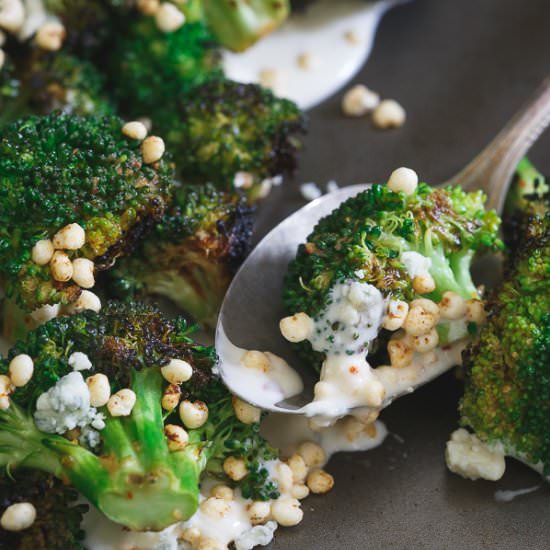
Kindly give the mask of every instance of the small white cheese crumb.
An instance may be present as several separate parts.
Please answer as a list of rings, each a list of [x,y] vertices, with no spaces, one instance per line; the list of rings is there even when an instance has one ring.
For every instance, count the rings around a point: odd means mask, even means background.
[[[234,542],[236,550],[251,550],[257,546],[267,546],[273,539],[275,531],[278,525],[275,521],[270,521],[263,525],[257,525],[246,531],[237,537]]]
[[[72,367],[74,371],[78,371],[87,370],[91,368],[92,364],[88,357],[85,353],[81,352],[73,352],[69,357],[68,364]]]
[[[503,453],[496,449],[493,449],[478,439],[475,435],[470,433],[464,429],[461,428],[452,433],[451,438],[447,443],[445,457],[448,468],[453,472],[466,478],[474,480],[480,478],[495,481],[499,479],[503,476],[505,469],[505,458]]]
[[[300,191],[304,199],[311,201],[321,197],[322,193],[318,186],[313,182],[307,182],[309,183],[304,183],[300,185]]]
[[[391,99],[388,99],[381,101],[374,111],[372,116],[374,125],[379,128],[384,129],[398,127],[402,126],[406,119],[406,114],[404,108],[396,101]]]
[[[426,257],[419,253],[412,251],[406,251],[401,254],[400,258],[412,280],[416,277],[424,275],[429,273],[429,270],[432,264],[432,260],[430,258]]]

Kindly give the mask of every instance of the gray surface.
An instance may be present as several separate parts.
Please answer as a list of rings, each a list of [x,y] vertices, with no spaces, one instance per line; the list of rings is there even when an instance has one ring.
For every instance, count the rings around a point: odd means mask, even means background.
[[[485,145],[550,70],[550,1],[544,0],[417,0],[394,10],[383,20],[372,56],[356,82],[364,82],[384,96],[397,98],[406,108],[409,119],[404,129],[388,132],[376,132],[367,120],[344,119],[339,112],[339,96],[333,98],[311,112],[311,130],[301,168],[294,181],[275,191],[262,210],[258,227],[258,237],[280,220],[303,204],[298,192],[298,182],[336,180],[342,184],[384,179],[398,165],[414,167],[425,181],[437,182],[451,175]],[[390,430],[405,439],[403,444],[390,436],[381,448],[363,454],[335,456],[328,468],[337,477],[334,491],[325,497],[311,497],[304,503],[305,519],[298,527],[280,531],[272,548],[287,550],[331,549],[550,549],[550,490],[548,486],[508,503],[495,503],[494,490],[526,488],[542,483],[538,475],[510,460],[504,478],[498,483],[466,481],[446,471],[442,453],[449,433],[455,428],[459,385],[449,375],[412,395],[401,399],[382,414]],[[550,137],[547,133],[535,147],[531,158],[550,173]]]

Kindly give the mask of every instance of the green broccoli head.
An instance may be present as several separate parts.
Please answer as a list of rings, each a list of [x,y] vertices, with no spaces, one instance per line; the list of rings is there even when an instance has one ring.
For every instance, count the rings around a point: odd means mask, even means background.
[[[460,405],[461,424],[472,429],[482,441],[502,444],[506,453],[534,464],[543,464],[545,475],[550,475],[550,224],[550,214],[531,218],[530,223],[523,225],[524,233],[515,254],[509,260],[506,278],[489,300],[487,324],[482,328],[479,339],[464,354],[465,392]]]
[[[289,0],[282,0],[268,3],[264,0],[209,0],[203,2],[204,15],[206,23],[220,44],[225,47],[238,52],[245,50],[263,37],[270,33],[285,21],[290,11],[289,6]]]
[[[195,345],[190,338],[190,330],[182,319],[167,320],[156,308],[137,304],[109,304],[98,314],[91,311],[50,321],[29,334],[26,340],[19,341],[0,364],[0,373],[14,375],[14,364],[26,353],[33,361],[34,373],[28,382],[9,393],[9,407],[5,395],[0,412],[0,464],[10,469],[16,479],[20,468],[47,472],[70,484],[110,519],[134,530],[160,530],[177,521],[188,519],[198,509],[200,476],[205,470],[224,478],[223,466],[226,458],[233,457],[244,460],[250,474],[233,483],[258,500],[273,498],[277,488],[263,473],[262,463],[277,455],[260,436],[257,423],[245,424],[239,420],[233,406],[233,399],[213,370],[216,358],[213,349]],[[3,377],[4,392],[10,382]]]
[[[219,53],[209,32],[201,22],[189,23],[174,32],[165,33],[158,29],[153,18],[139,17],[120,30],[117,34],[113,49],[109,56],[111,77],[114,95],[118,102],[121,112],[131,117],[150,117],[157,128],[170,127],[175,115],[172,104],[193,87],[204,82],[212,76],[221,74]]]
[[[143,160],[139,142],[125,137],[122,132],[123,121],[115,117],[85,118],[56,112],[42,117],[27,117],[0,130],[0,273],[8,296],[14,297],[24,310],[31,311],[46,304],[69,304],[78,298],[82,288],[93,286],[93,276],[79,284],[74,263],[77,258],[91,261],[93,270],[103,270],[111,266],[115,259],[134,247],[135,242],[151,224],[161,219],[172,183],[173,164],[164,158],[147,166]],[[66,240],[76,231],[78,235],[73,243]],[[80,268],[90,269],[90,263],[80,262]]]
[[[237,173],[242,172],[250,176],[247,187],[252,186],[252,197],[257,186],[263,179],[292,172],[296,166],[296,155],[301,146],[298,135],[305,131],[304,115],[292,101],[275,97],[269,90],[253,84],[244,84],[222,79],[214,79],[196,88],[188,97],[181,97],[177,106],[177,118],[171,120],[164,128],[166,138],[175,155],[179,169],[187,181],[203,182],[207,181],[226,188],[229,182],[233,182]]]
[[[134,254],[118,262],[116,267],[108,274],[108,289],[112,296],[124,299],[154,294],[161,295],[171,300],[188,313],[197,321],[211,326],[215,323],[217,312],[227,288],[235,271],[248,253],[252,233],[253,211],[238,194],[222,191],[210,184],[202,185],[181,185],[174,191],[172,203],[164,217]]]
[[[420,298],[439,303],[426,306],[433,308],[449,307],[449,300],[466,312],[463,301],[476,302],[480,297],[470,274],[471,263],[475,256],[483,251],[500,249],[502,245],[498,238],[499,218],[495,213],[484,209],[485,196],[480,192],[466,193],[459,187],[433,188],[423,182],[409,195],[392,191],[388,186],[376,184],[354,197],[349,199],[317,224],[305,244],[300,245],[295,259],[290,263],[284,284],[283,300],[287,313],[292,314],[302,312],[314,319],[318,318],[330,302],[332,290],[336,284],[358,282],[373,285],[389,300],[397,304],[401,301],[412,306]],[[466,317],[451,315],[441,317],[452,322],[443,322],[437,325],[439,344],[445,344],[465,337],[476,326],[468,325],[468,313]],[[312,356],[310,343],[299,343],[306,360],[318,366],[322,355]],[[390,334],[388,330],[381,330],[378,339],[371,344],[369,353],[380,350]],[[426,267],[426,273],[418,274],[408,264],[412,255],[414,261],[420,258]],[[435,310],[432,314],[437,320],[441,316]]]
[[[11,475],[4,473],[0,479],[0,516],[11,505],[21,503],[29,503],[33,505],[37,515],[33,525],[21,531],[8,531],[0,528],[0,547],[13,550],[84,550],[83,542],[84,534],[80,526],[84,515],[88,509],[88,505],[77,502],[78,494],[75,490],[50,474],[40,471],[22,469]]]

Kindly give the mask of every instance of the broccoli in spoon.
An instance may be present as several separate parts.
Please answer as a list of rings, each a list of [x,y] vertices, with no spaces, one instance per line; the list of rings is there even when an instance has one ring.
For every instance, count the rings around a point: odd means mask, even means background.
[[[234,400],[213,370],[216,359],[213,349],[194,344],[183,319],[168,320],[155,308],[138,304],[109,304],[99,313],[90,311],[49,321],[14,346],[6,359],[0,360],[0,462],[17,479],[20,469],[37,470],[49,473],[74,487],[110,519],[133,530],[159,530],[193,515],[199,503],[199,481],[206,470],[240,488],[247,499],[264,500],[278,497],[277,488],[261,465],[277,455],[259,435],[259,411],[242,416],[242,403]]]
[[[375,185],[347,201],[318,223],[291,263],[285,279],[283,301],[290,316],[281,321],[282,334],[297,345],[302,357],[313,367],[321,370],[321,381],[315,385],[315,399],[310,411],[328,416],[341,416],[352,407],[367,406],[377,410],[392,399],[448,369],[459,361],[461,349],[483,320],[483,307],[480,294],[470,275],[471,262],[480,253],[502,247],[498,237],[499,218],[495,213],[484,209],[483,192],[466,193],[460,187],[434,188],[419,181],[411,169],[400,168],[391,175],[387,185]],[[366,360],[367,354],[376,368],[372,369]]]
[[[514,230],[504,233],[513,237],[508,243],[511,247],[506,263],[504,280],[491,296],[487,305],[488,319],[477,338],[464,353],[465,391],[460,404],[461,428],[453,433],[446,452],[447,464],[452,471],[469,478],[499,479],[505,472],[505,455],[513,456],[534,467],[546,476],[550,476],[550,257],[550,223],[548,187],[543,176],[525,159],[519,165],[516,180],[516,185],[511,191],[507,207],[510,216],[504,219],[504,226]]]

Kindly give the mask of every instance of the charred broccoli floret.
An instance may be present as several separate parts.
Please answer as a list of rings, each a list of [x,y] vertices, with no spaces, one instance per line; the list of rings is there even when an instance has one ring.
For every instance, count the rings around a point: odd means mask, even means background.
[[[12,550],[84,550],[83,542],[84,534],[80,526],[84,515],[88,509],[88,505],[77,502],[78,494],[76,490],[48,473],[23,468],[9,475],[5,472],[0,479],[0,516],[12,505],[22,503],[28,503],[32,505],[36,513],[36,517],[30,527],[20,531],[11,531],[0,528],[0,547]]]
[[[163,32],[158,29],[153,18],[140,17],[118,31],[110,57],[110,70],[114,95],[118,102],[120,110],[129,117],[150,117],[157,128],[165,128],[174,123],[175,111],[173,105],[193,87],[204,82],[212,76],[221,74],[219,52],[212,36],[202,22],[188,23],[173,32]]]
[[[167,141],[175,154],[179,169],[186,180],[198,182],[209,181],[221,187],[227,187],[229,182],[233,182],[237,173],[242,173],[245,188],[253,187],[264,179],[292,172],[296,167],[296,155],[301,146],[298,135],[305,132],[305,122],[303,114],[292,101],[275,97],[269,90],[253,84],[244,84],[222,79],[215,79],[194,89],[192,94],[180,100],[177,105],[177,116],[164,128]]]
[[[515,230],[512,253],[508,257],[504,280],[491,296],[487,306],[488,319],[478,338],[464,353],[465,392],[460,405],[461,425],[474,431],[476,436],[488,445],[540,468],[545,475],[550,475],[550,257],[550,215],[545,194],[523,193],[526,188],[524,184],[539,181],[540,189],[546,186],[544,179],[526,160],[518,168],[518,180],[521,184],[520,192],[513,190],[508,206],[516,221],[505,219]]]
[[[169,298],[199,322],[213,325],[220,304],[234,272],[248,252],[253,224],[253,211],[239,195],[218,190],[212,185],[185,185],[177,188],[173,195],[173,202],[164,217],[134,254],[118,262],[116,266],[108,275],[110,292],[118,298],[124,298],[156,294]]]
[[[46,304],[69,304],[79,298],[82,288],[93,287],[93,272],[109,268],[117,258],[133,248],[136,241],[151,224],[161,219],[172,183],[173,164],[164,158],[147,166],[144,162],[139,142],[125,137],[122,132],[122,121],[115,117],[87,118],[59,113],[55,113],[42,117],[30,116],[0,130],[0,273],[7,295],[15,299],[20,307],[30,312]],[[76,274],[86,272],[84,279]]]
[[[69,483],[110,519],[134,530],[160,530],[177,521],[188,519],[198,508],[200,475],[206,470],[243,489],[253,499],[277,498],[277,487],[264,472],[263,462],[277,455],[259,435],[258,423],[241,423],[234,409],[232,397],[213,371],[216,357],[213,349],[196,345],[191,341],[189,329],[182,319],[168,320],[155,308],[137,304],[109,304],[99,314],[90,311],[49,321],[14,346],[6,359],[0,360],[3,388],[0,416],[0,464],[8,468],[17,480],[21,468],[47,472]],[[243,460],[251,475],[234,482],[225,476],[223,465],[229,457]],[[21,361],[33,363],[34,371],[27,384],[14,388],[9,384],[19,373],[17,367]]]
[[[477,253],[502,247],[498,238],[499,218],[495,213],[484,209],[485,197],[482,192],[465,193],[459,186],[438,189],[421,182],[410,194],[393,191],[390,185],[373,185],[367,190],[348,200],[317,224],[305,244],[300,245],[296,258],[290,263],[284,285],[283,300],[288,314],[304,313],[314,320],[320,317],[334,298],[333,290],[338,283],[362,283],[374,286],[388,301],[386,318],[376,339],[368,344],[369,354],[383,350],[390,333],[402,327],[416,337],[426,334],[436,325],[437,335],[432,333],[431,340],[442,345],[464,338],[475,328],[474,315],[467,312],[478,308],[480,297],[470,273],[471,264]],[[387,345],[392,365],[397,359],[412,358],[410,348],[423,343],[406,339]],[[312,355],[310,342],[301,342],[300,346],[304,357],[316,366],[320,365],[323,353]],[[326,348],[330,347],[335,335],[343,327],[332,327],[327,335]],[[425,332],[413,326],[429,317],[432,322],[427,324]],[[389,350],[392,346],[397,346],[395,357]],[[398,331],[392,338],[401,337]]]

